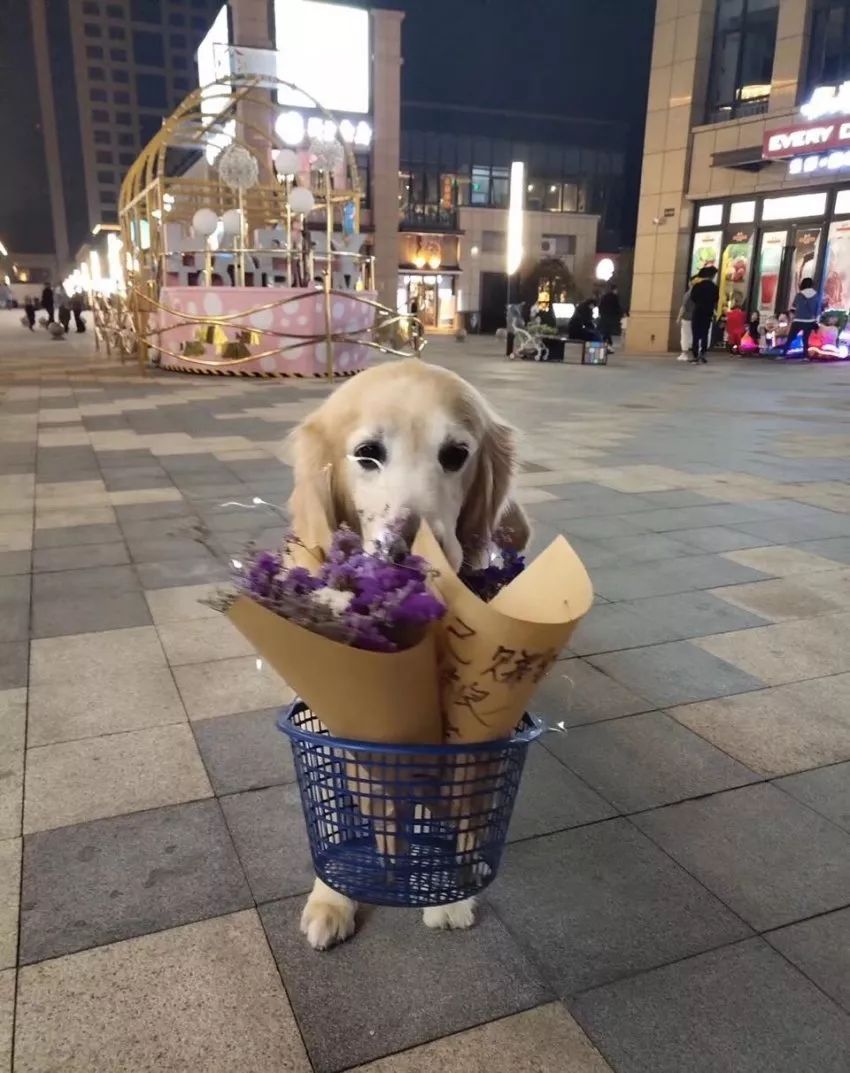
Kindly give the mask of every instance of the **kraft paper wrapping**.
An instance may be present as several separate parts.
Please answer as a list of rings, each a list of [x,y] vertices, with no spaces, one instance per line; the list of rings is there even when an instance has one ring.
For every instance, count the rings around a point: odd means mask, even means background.
[[[477,743],[509,737],[520,720],[533,693],[569,639],[579,621],[592,605],[593,593],[590,579],[578,556],[563,537],[557,537],[526,569],[487,604],[470,591],[452,570],[431,530],[423,523],[412,550],[427,559],[436,572],[432,585],[449,609],[436,626],[440,683],[445,739],[448,743]]]

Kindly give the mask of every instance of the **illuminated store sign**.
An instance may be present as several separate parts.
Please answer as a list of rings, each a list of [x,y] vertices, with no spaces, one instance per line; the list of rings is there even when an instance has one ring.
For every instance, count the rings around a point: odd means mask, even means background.
[[[850,121],[840,117],[850,117],[850,81],[838,87],[820,87],[814,91],[811,98],[800,110],[805,121],[764,131],[762,159],[784,159],[796,156],[802,151],[818,152],[831,150],[850,149]]]
[[[788,174],[794,176],[801,176],[818,175],[847,170],[850,166],[850,149],[835,150],[827,154],[801,157],[795,157],[789,161]]]

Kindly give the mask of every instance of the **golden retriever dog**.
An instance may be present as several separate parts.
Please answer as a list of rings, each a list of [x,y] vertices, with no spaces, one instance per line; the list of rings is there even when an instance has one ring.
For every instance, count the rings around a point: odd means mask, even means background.
[[[290,502],[293,530],[307,546],[319,545],[330,530],[344,523],[361,533],[367,543],[380,538],[389,523],[401,521],[403,539],[411,543],[422,519],[428,522],[453,568],[485,566],[496,530],[503,541],[520,550],[526,545],[530,533],[524,513],[509,497],[516,462],[515,431],[495,414],[479,392],[456,374],[416,358],[373,367],[341,386],[292,433],[294,489]],[[325,949],[348,938],[355,930],[356,903],[316,880],[302,915],[301,929],[314,949]],[[466,928],[474,924],[474,899],[424,910],[424,923],[431,928]]]

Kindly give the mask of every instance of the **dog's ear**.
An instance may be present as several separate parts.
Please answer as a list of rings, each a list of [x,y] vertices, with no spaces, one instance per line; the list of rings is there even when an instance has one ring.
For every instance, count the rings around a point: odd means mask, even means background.
[[[475,461],[475,466],[457,524],[457,535],[463,549],[465,562],[477,565],[477,561],[489,546],[505,509],[516,460],[516,434],[512,427],[491,419],[487,424]]]
[[[339,525],[334,504],[333,483],[333,459],[330,442],[320,421],[314,416],[297,427],[290,436],[287,445],[294,472],[294,488],[289,501],[293,532],[306,547],[326,547],[329,533]]]

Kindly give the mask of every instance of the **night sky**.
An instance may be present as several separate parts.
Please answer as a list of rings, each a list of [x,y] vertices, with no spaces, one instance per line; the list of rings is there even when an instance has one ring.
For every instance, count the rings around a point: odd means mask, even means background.
[[[625,121],[630,132],[627,197],[633,207],[625,222],[633,224],[637,204],[655,4],[655,0],[372,0],[371,6],[404,10],[402,91],[405,101],[436,102],[564,116]]]

